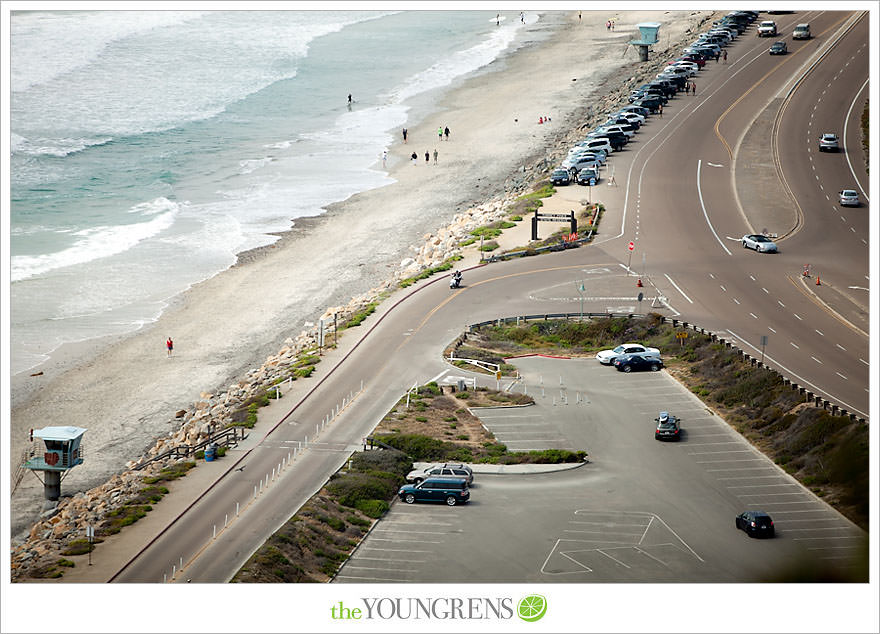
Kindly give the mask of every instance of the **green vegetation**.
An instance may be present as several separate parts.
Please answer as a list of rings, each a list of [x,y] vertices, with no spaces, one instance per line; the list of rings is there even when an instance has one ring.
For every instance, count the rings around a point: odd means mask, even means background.
[[[232,582],[325,582],[336,572],[375,520],[385,513],[405,476],[412,468],[412,462],[396,451],[375,450],[355,454],[351,461],[351,468],[336,473],[322,490],[314,496],[270,538],[257,551],[234,577]]]

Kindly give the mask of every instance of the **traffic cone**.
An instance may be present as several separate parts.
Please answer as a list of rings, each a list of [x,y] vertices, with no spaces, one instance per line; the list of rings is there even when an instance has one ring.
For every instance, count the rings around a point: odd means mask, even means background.
[[[821,285],[820,282],[820,277],[817,273],[816,286]]]
[[[643,287],[643,284],[641,279],[639,278],[637,282],[637,287]]]

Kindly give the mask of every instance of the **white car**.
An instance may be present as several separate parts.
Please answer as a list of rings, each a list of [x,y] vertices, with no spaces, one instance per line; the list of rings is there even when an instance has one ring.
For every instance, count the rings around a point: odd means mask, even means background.
[[[614,115],[619,118],[623,118],[631,122],[635,121],[639,123],[640,125],[645,123],[645,117],[637,113],[633,112],[626,112],[620,111]]]
[[[778,252],[777,245],[769,238],[760,234],[751,234],[743,236],[742,241],[743,248],[750,248],[760,253]]]
[[[777,36],[777,24],[773,21],[762,21],[757,29],[757,34],[759,37],[770,36]]]
[[[857,191],[852,189],[844,189],[839,192],[839,204],[842,206],[849,206],[856,207],[860,206],[859,196]]]
[[[614,124],[606,125],[600,126],[597,130],[603,133],[618,132],[623,134],[629,138],[635,135],[633,130],[625,130],[622,126]]]
[[[637,343],[626,343],[618,346],[611,350],[603,350],[596,354],[596,358],[602,365],[611,365],[616,359],[628,356],[634,354],[642,356],[644,358],[660,358],[660,350],[655,348],[647,347]]]

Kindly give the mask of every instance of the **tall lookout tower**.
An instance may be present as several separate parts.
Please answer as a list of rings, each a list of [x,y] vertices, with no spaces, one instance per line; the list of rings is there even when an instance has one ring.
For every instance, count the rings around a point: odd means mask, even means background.
[[[87,429],[71,426],[55,426],[31,431],[31,439],[32,444],[28,452],[24,467],[34,472],[43,471],[44,496],[47,500],[54,501],[59,499],[61,491],[61,481],[71,468],[83,462],[82,438]],[[38,442],[42,440],[43,446]]]
[[[639,57],[640,61],[648,61],[649,46],[658,42],[659,30],[661,24],[657,22],[644,22],[636,25],[640,33],[640,39],[630,41],[629,44],[639,47]]]

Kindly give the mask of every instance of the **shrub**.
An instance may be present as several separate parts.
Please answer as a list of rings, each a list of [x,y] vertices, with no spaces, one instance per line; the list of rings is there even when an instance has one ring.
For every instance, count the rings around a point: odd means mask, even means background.
[[[383,500],[377,499],[369,499],[367,500],[360,500],[355,504],[355,508],[369,517],[376,519],[380,518],[390,507],[389,503]]]
[[[339,475],[329,482],[327,488],[337,499],[341,505],[357,508],[357,503],[362,500],[377,499],[390,499],[397,491],[399,482],[397,474],[373,471],[369,473],[351,473]]]
[[[294,375],[299,378],[308,378],[313,372],[315,368],[313,365],[309,365],[302,367],[296,368],[294,371]]]

